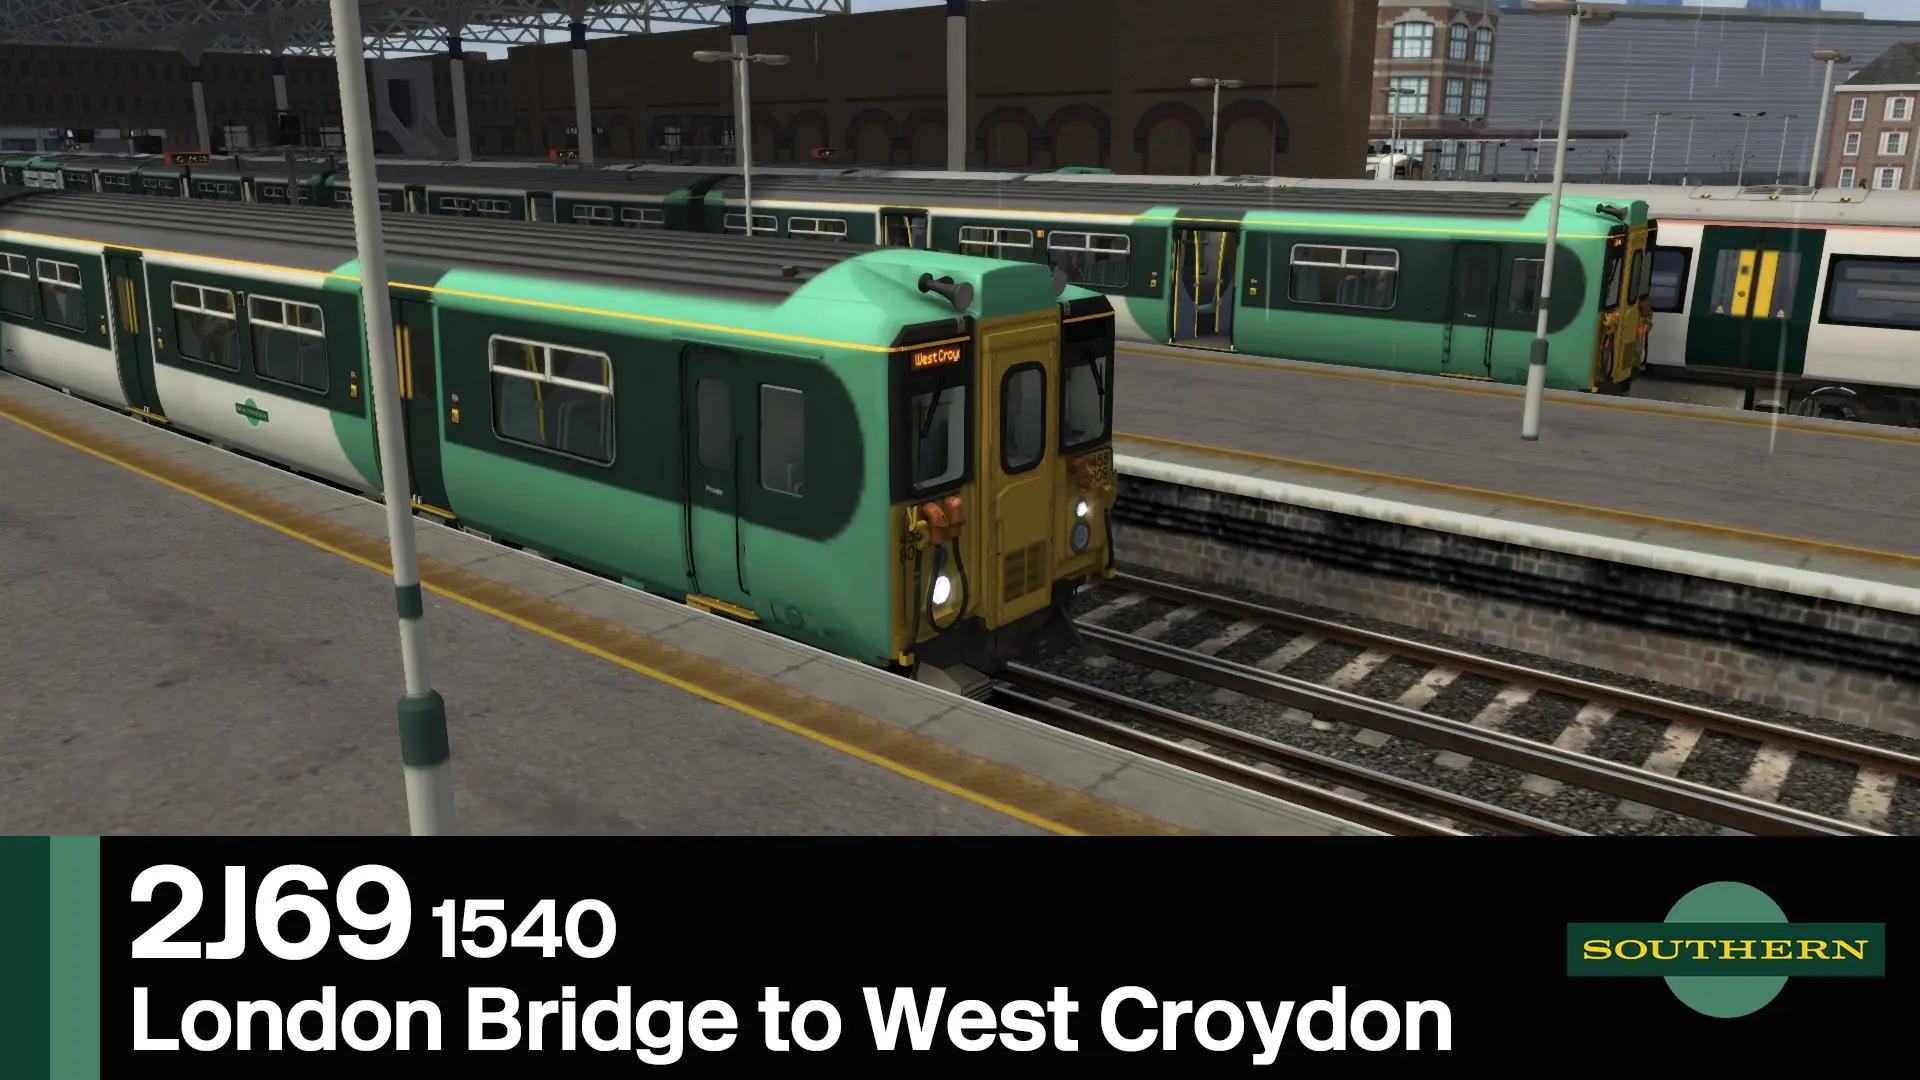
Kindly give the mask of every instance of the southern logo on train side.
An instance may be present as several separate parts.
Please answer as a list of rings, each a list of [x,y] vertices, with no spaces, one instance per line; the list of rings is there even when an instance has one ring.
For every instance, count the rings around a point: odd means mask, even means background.
[[[253,399],[249,398],[244,403],[235,403],[234,407],[237,414],[246,419],[251,426],[257,427],[262,423],[268,422],[269,416],[267,411],[258,407]]]
[[[958,346],[943,346],[915,351],[911,357],[911,369],[918,370],[944,366],[960,362],[963,356],[962,349]]]

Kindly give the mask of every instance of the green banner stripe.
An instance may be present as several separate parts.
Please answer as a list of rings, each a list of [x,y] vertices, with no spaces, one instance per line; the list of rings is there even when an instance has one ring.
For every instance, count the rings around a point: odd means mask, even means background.
[[[49,840],[44,837],[0,837],[0,1072],[8,1076],[35,1077],[48,1075],[49,985],[48,917],[49,913],[48,864]]]
[[[100,839],[96,837],[55,837],[50,842],[47,897],[49,902],[49,1080],[98,1080],[100,1073]]]
[[[1568,924],[1567,957],[1569,976],[1678,976],[1743,977],[1750,976],[1877,977],[1885,975],[1885,924],[1877,923],[1731,923],[1676,922]]]

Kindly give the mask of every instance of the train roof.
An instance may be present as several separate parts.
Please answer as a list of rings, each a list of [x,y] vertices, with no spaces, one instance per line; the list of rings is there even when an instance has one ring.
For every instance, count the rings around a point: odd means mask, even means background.
[[[655,290],[779,303],[832,266],[878,249],[839,242],[779,240],[667,232],[594,230],[538,221],[383,216],[382,231],[389,259],[444,268],[480,268],[539,276],[594,279]],[[103,244],[331,273],[358,257],[352,217],[342,209],[170,201],[162,205],[142,196],[24,190],[0,197],[0,228]]]
[[[1812,187],[1801,185],[1617,185],[1583,183],[1565,185],[1566,194],[1586,198],[1609,198],[1645,201],[1651,219],[1670,221],[1691,219],[1706,222],[1841,225],[1868,227],[1920,227],[1920,191]],[[1289,181],[1292,190],[1381,189],[1392,193],[1423,189],[1468,194],[1497,190],[1523,190],[1543,198],[1551,193],[1551,184],[1480,181],[1335,180],[1314,179]]]

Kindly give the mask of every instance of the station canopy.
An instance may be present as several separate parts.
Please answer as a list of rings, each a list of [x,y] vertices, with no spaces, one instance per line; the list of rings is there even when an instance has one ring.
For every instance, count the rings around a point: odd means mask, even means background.
[[[258,53],[281,51],[288,55],[333,55],[331,6],[328,0],[0,0],[0,44]],[[587,3],[580,0],[362,0],[359,4],[367,54],[391,56],[443,53],[450,30],[456,28],[464,43],[519,45],[543,43],[577,19],[594,35],[641,34],[662,27],[728,24],[730,3],[713,0],[631,0],[615,3]],[[852,0],[750,0],[748,8],[797,14],[850,13]]]

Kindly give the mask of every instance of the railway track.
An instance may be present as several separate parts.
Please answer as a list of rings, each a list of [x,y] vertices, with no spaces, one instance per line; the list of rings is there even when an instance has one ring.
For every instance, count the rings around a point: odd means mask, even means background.
[[[1763,835],[1875,835],[1913,831],[1914,798],[1895,814],[1896,794],[1920,780],[1920,756],[1311,617],[1151,579],[1123,574],[1097,591],[1079,626],[1094,654],[1009,670],[998,689],[1001,707],[1396,834],[1689,834],[1726,830]]]

